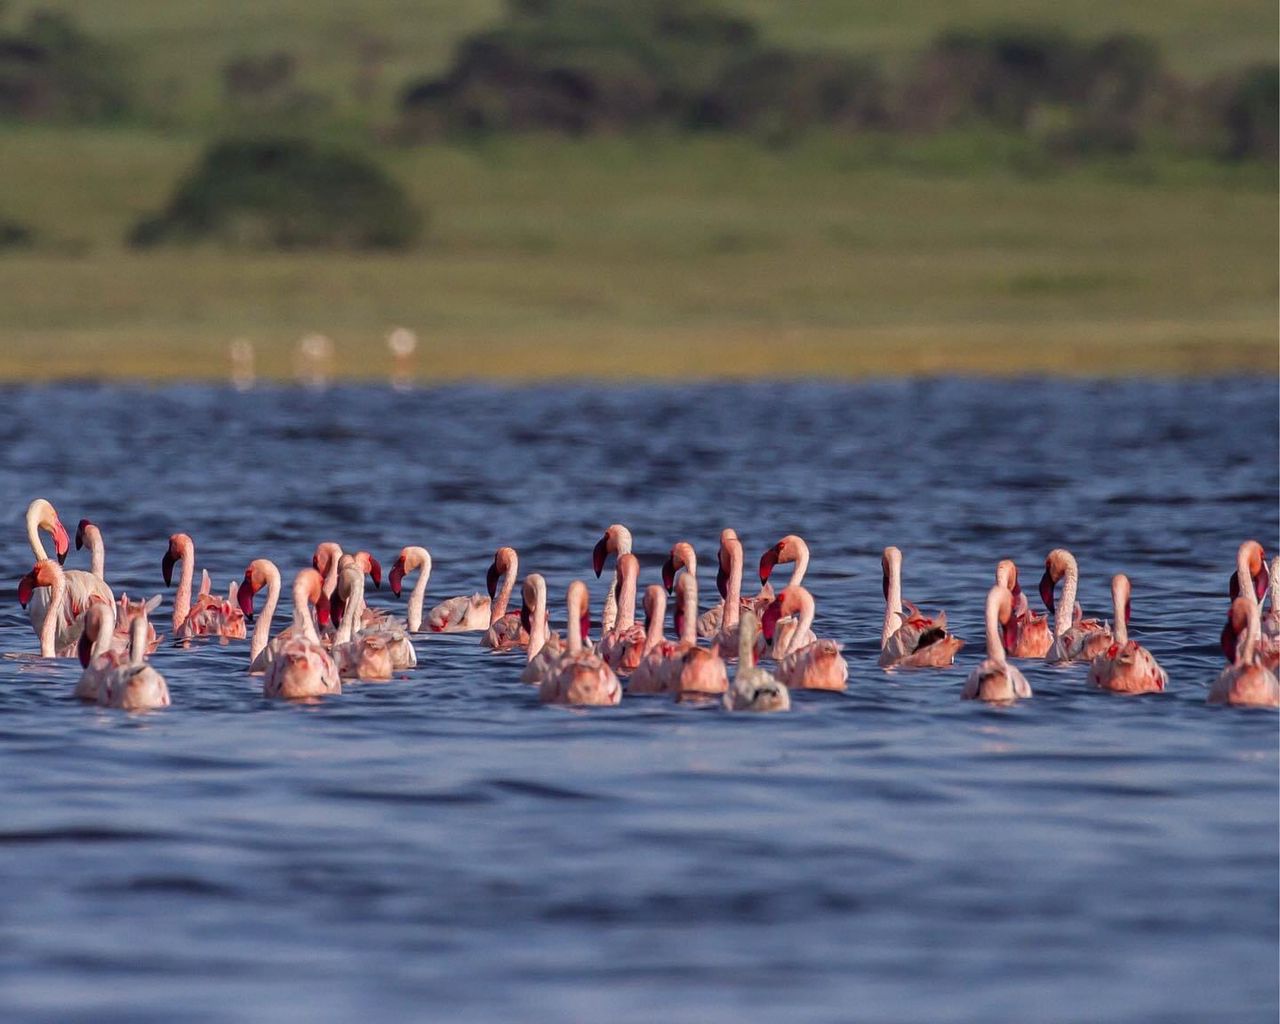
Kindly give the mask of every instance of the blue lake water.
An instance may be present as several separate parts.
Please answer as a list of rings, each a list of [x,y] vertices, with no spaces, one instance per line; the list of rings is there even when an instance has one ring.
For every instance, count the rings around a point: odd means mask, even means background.
[[[1275,713],[1205,707],[1237,544],[1255,536],[1274,554],[1280,532],[1276,381],[1261,379],[1184,382],[928,381],[617,389],[457,387],[397,395],[374,387],[311,391],[65,387],[0,389],[0,808],[0,1010],[7,1021],[389,1020],[666,1021],[1273,1021],[1277,1018],[1278,762]],[[539,707],[516,656],[482,652],[478,634],[419,637],[419,667],[401,681],[358,685],[316,707],[267,703],[245,670],[247,642],[157,652],[174,706],[136,717],[74,703],[75,662],[41,662],[15,586],[31,564],[21,514],[35,495],[52,499],[70,530],[85,515],[103,528],[109,581],[136,597],[165,592],[160,565],[170,532],[188,531],[219,589],[262,555],[291,576],[321,539],[372,550],[388,567],[403,544],[424,544],[436,560],[427,601],[479,590],[495,546],[509,543],[550,582],[557,628],[567,581],[589,578],[597,611],[604,587],[590,575],[591,546],[611,521],[630,526],[647,584],[676,539],[696,544],[706,605],[720,528],[737,527],[750,564],[789,531],[809,539],[820,634],[844,641],[852,672],[848,694],[796,694],[791,714],[755,717],[641,697],[591,712]],[[1167,694],[1127,699],[1087,691],[1084,668],[1027,667],[1035,698],[1002,711],[959,701],[962,679],[981,656],[983,599],[998,558],[1015,557],[1033,585],[1049,549],[1062,544],[1079,557],[1084,611],[1109,616],[1109,575],[1125,570],[1134,582],[1132,631],[1169,670]],[[879,552],[888,543],[903,548],[906,597],[946,611],[968,645],[954,669],[888,676],[875,666],[881,616]]]

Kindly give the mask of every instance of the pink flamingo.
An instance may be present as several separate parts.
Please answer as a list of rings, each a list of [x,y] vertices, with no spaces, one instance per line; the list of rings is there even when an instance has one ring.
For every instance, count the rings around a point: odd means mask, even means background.
[[[798,586],[802,585],[810,560],[810,552],[807,544],[801,536],[789,534],[763,553],[759,565],[759,575],[762,586],[761,594],[757,601],[758,610],[762,602],[766,606],[773,596],[769,583],[772,571],[779,564],[795,563],[787,586]]]
[[[82,518],[78,525],[75,541],[76,549],[80,550],[85,547],[89,548],[91,562],[89,573],[105,583],[105,549],[100,529],[87,518]]]
[[[1280,638],[1280,555],[1271,562],[1269,588],[1269,610],[1261,625],[1261,635],[1272,638]]]
[[[998,563],[996,571],[996,583],[1010,591],[1012,604],[1011,619],[1002,629],[1002,635],[1008,644],[1007,652],[1010,657],[1042,659],[1054,641],[1047,616],[1035,614],[1030,608],[1027,599],[1018,582],[1018,570],[1013,560],[1005,559]]]
[[[1207,698],[1207,703],[1246,706],[1280,707],[1280,683],[1275,672],[1263,664],[1257,655],[1257,643],[1261,630],[1257,605],[1242,595],[1233,601],[1224,635],[1224,647],[1229,647],[1228,655],[1233,662],[1223,669],[1212,685]],[[1274,583],[1277,574],[1273,572],[1271,578]],[[1237,642],[1243,633],[1243,643]]]
[[[1147,649],[1128,638],[1131,587],[1129,579],[1123,574],[1116,574],[1112,580],[1112,594],[1114,611],[1113,642],[1106,651],[1095,656],[1090,663],[1088,678],[1091,685],[1116,693],[1135,694],[1162,692],[1166,689],[1168,680],[1167,674]]]
[[[432,632],[458,632],[487,630],[490,616],[490,598],[477,593],[470,596],[459,596],[445,600],[432,607],[427,616],[427,627]]]
[[[726,710],[764,712],[786,711],[790,709],[789,691],[785,685],[766,669],[754,664],[755,639],[757,634],[758,620],[753,610],[743,609],[740,622],[738,662],[730,689],[724,695],[723,702]]]
[[[170,696],[165,678],[146,661],[148,626],[147,618],[144,614],[133,619],[130,625],[130,643],[128,660],[106,672],[99,683],[97,701],[99,705],[131,711],[148,710],[171,705]]]
[[[635,607],[638,583],[639,561],[633,553],[624,553],[617,558],[617,576],[619,583],[617,598],[617,615],[614,629],[602,634],[597,650],[619,677],[627,676],[637,667],[645,651],[647,636],[646,631],[635,623]]]
[[[539,702],[586,706],[612,706],[621,702],[622,690],[616,675],[604,660],[584,646],[584,631],[580,624],[587,618],[588,592],[583,581],[575,580],[569,586],[567,596],[568,619],[567,648],[556,675],[542,681],[539,691]]]
[[[323,579],[317,570],[310,568],[298,572],[293,585],[294,608],[291,635],[273,649],[273,656],[264,669],[263,690],[264,697],[275,699],[310,700],[342,692],[340,677],[334,660],[322,645],[310,608],[319,608],[324,600]]]
[[[643,606],[646,618],[645,643],[642,657],[632,672],[627,684],[627,694],[647,694],[660,693],[666,690],[667,661],[682,652],[681,644],[666,640],[664,633],[667,599],[667,591],[663,586],[651,585],[646,588]],[[696,637],[690,636],[690,645],[696,645]],[[691,623],[693,619],[686,615],[684,620]],[[693,608],[696,614],[696,589]],[[672,579],[672,586],[679,584],[676,579]],[[689,573],[690,577],[696,580],[696,575]],[[664,584],[666,577],[666,569],[664,565]]]
[[[431,556],[425,548],[418,546],[405,546],[399,553],[389,574],[389,584],[393,595],[399,598],[402,592],[403,581],[406,576],[420,570],[420,574],[411,591],[408,602],[406,624],[410,633],[420,633],[423,621],[423,608],[426,591],[432,568]]]
[[[946,612],[940,611],[934,616],[925,616],[913,604],[902,600],[901,579],[902,553],[897,547],[885,547],[882,557],[882,588],[886,603],[881,642],[882,646],[879,661],[880,667],[943,667],[952,665],[956,655],[964,645],[963,640],[948,633]]]
[[[527,645],[529,638],[527,631],[522,629],[519,611],[507,611],[518,573],[518,555],[513,547],[501,547],[495,553],[494,559],[487,573],[486,581],[491,599],[489,627],[481,640],[483,646],[496,650],[506,650]],[[500,577],[502,581],[501,591],[496,588]]]
[[[76,698],[86,702],[98,703],[100,689],[108,673],[128,662],[127,648],[117,648],[114,643],[115,631],[114,606],[103,602],[93,602],[86,613],[84,629],[78,643],[78,654],[83,670],[74,693]]]
[[[1249,540],[1240,545],[1237,554],[1237,568],[1230,581],[1230,593],[1232,598],[1243,597],[1260,613],[1260,600],[1276,585],[1267,568],[1264,549],[1256,540]],[[1280,637],[1261,628],[1255,640],[1255,654],[1264,665],[1273,671],[1280,670]],[[1253,585],[1240,588],[1238,582],[1242,578],[1251,579]],[[1272,595],[1272,613],[1267,619],[1274,617],[1276,603],[1273,590]]]
[[[188,534],[179,532],[170,536],[168,548],[162,562],[162,573],[166,586],[172,585],[172,569],[178,561],[182,561],[182,573],[174,601],[173,620],[173,637],[218,636],[224,644],[231,639],[243,639],[247,635],[243,613],[231,603],[236,600],[236,587],[232,585],[228,601],[213,597],[211,583],[207,571],[203,573],[201,589],[194,607],[191,598],[195,558],[194,543]]]
[[[147,617],[147,654],[152,654],[158,649],[161,639],[150,620],[150,615],[161,605],[162,599],[158,594],[147,600],[132,601],[123,592],[118,602],[118,610],[115,614],[115,639],[112,644],[118,649],[127,650],[130,641],[131,624],[136,617],[143,616]]]
[[[382,577],[382,566],[367,550],[360,550],[349,556],[345,554],[340,545],[332,541],[318,543],[313,556],[313,568],[320,572],[324,580],[323,597],[328,600],[332,608],[337,582],[338,574],[344,558],[351,558],[370,579],[376,589],[380,589]],[[385,614],[365,606],[363,626],[375,625],[381,618],[386,618]]]
[[[61,608],[62,619],[57,628],[59,646],[64,648],[78,636],[81,617],[93,599],[114,603],[114,595],[104,581],[85,571],[71,569],[63,571],[67,597]],[[58,565],[63,565],[69,549],[69,539],[66,530],[52,505],[46,499],[38,498],[29,503],[26,513],[26,525],[29,543],[36,563],[48,559],[39,536],[40,531],[48,532],[53,538]],[[32,594],[26,606],[33,630],[39,637],[52,596],[49,586],[40,586]]]
[[[702,614],[698,621],[698,636],[705,638],[719,637],[723,629],[724,599],[733,562],[733,547],[742,545],[736,531],[731,528],[726,528],[721,531],[718,553],[717,590],[721,596],[722,600]],[[759,616],[774,596],[773,588],[766,583],[754,598],[739,596],[740,609],[751,608]]]
[[[1039,592],[1047,610],[1054,612],[1054,639],[1045,657],[1046,663],[1059,664],[1091,659],[1106,652],[1113,642],[1111,630],[1099,620],[1083,618],[1076,600],[1078,581],[1078,567],[1075,557],[1064,548],[1052,550],[1046,558],[1044,574],[1039,582]],[[1063,585],[1061,595],[1055,604],[1055,587],[1060,579]]]
[[[69,600],[66,574],[54,559],[45,559],[36,563],[30,571],[19,580],[18,596],[21,606],[26,608],[39,588],[47,588],[51,595],[39,634],[40,656],[46,658],[76,656],[78,642],[83,631],[86,611],[95,603],[113,604],[94,595],[79,613],[69,617],[66,611]]]
[[[985,617],[987,658],[968,675],[962,694],[963,699],[985,701],[989,703],[1010,704],[1018,699],[1032,697],[1031,687],[1020,670],[1008,663],[1005,652],[1015,648],[1017,623],[1013,610],[1013,597],[1011,588],[1001,580],[989,591],[986,602]]]
[[[727,670],[717,641],[708,650],[697,646],[697,613],[698,601],[696,576],[686,572],[676,580],[677,601],[675,609],[675,624],[679,639],[675,642],[667,641],[662,634],[662,625],[665,618],[665,596],[648,602],[645,607],[651,610],[645,643],[652,643],[629,680],[628,690],[637,694],[671,692],[678,699],[700,699],[706,695],[726,692],[728,685]]]
[[[593,549],[593,568],[597,578],[601,576],[608,554],[621,555],[631,553],[633,541],[631,532],[624,526],[616,523],[609,526]],[[617,591],[619,581],[616,573],[609,585],[602,615],[602,632],[607,633],[613,630],[617,615]]]
[[[344,556],[339,571],[339,580],[331,610],[340,621],[332,652],[342,678],[356,678],[366,681],[382,681],[390,679],[393,671],[417,666],[416,653],[407,635],[393,626],[379,625],[361,628],[365,620],[364,573],[357,559]]]
[[[543,575],[532,573],[527,575],[522,588],[522,601],[521,616],[523,625],[529,635],[526,664],[521,676],[522,681],[540,686],[545,681],[554,680],[558,674],[565,647],[558,635],[550,633],[547,618],[546,584]],[[579,623],[584,635],[589,623],[585,627]]]
[[[722,538],[723,559],[721,566],[724,582],[724,609],[721,620],[721,628],[716,640],[721,651],[734,652],[728,658],[734,658],[738,649],[740,616],[743,609],[741,590],[744,558],[742,544],[735,535]],[[806,626],[800,636],[791,637],[798,647],[815,639]],[[773,636],[772,629],[768,635]]]
[[[847,686],[848,668],[839,643],[828,639],[817,639],[805,644],[799,639],[809,633],[814,619],[815,607],[812,595],[803,586],[789,587],[783,589],[765,611],[761,622],[766,639],[771,639],[780,619],[787,616],[799,616],[796,631],[791,642],[778,660],[777,677],[790,689],[802,688],[828,690],[845,690]]]
[[[282,587],[281,576],[275,564],[267,559],[254,559],[246,569],[243,580],[237,592],[238,602],[247,622],[254,624],[249,653],[249,674],[264,674],[282,646],[294,637],[313,638],[321,647],[325,646],[317,627],[329,624],[329,600],[324,596],[322,578],[316,570],[308,569],[298,573],[293,584],[294,622],[272,638],[270,632]],[[268,592],[261,615],[255,617],[253,602],[255,595],[265,587]],[[314,620],[311,609],[314,604]]]

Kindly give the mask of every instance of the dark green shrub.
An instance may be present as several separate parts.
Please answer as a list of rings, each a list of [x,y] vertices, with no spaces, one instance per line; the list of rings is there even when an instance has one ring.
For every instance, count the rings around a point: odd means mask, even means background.
[[[130,90],[116,54],[81,31],[70,17],[60,13],[35,11],[20,30],[0,32],[0,117],[28,120],[94,120],[120,116],[130,108]]]
[[[163,242],[210,240],[256,248],[399,248],[410,244],[419,236],[423,220],[395,181],[374,164],[360,156],[293,139],[231,140],[213,145],[193,172],[180,183],[165,212],[137,223],[130,237],[131,244],[142,246]]]
[[[1274,161],[1280,151],[1280,141],[1277,130],[1280,119],[1280,67],[1273,64],[1256,66],[1243,73],[1226,92],[1222,113],[1222,120],[1227,136],[1223,154],[1232,159],[1261,158]]]

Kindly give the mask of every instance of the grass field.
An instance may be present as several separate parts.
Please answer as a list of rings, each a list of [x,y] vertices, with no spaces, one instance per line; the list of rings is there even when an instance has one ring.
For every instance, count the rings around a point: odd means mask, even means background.
[[[217,69],[229,54],[286,46],[302,54],[311,85],[335,91],[354,74],[353,26],[396,39],[383,99],[404,76],[441,67],[458,35],[498,15],[499,3],[390,0],[350,3],[79,0],[60,4],[138,54],[137,75],[155,96],[167,96],[173,127],[0,128],[0,212],[35,227],[38,245],[0,254],[0,379],[116,375],[164,378],[224,375],[231,338],[251,338],[265,376],[288,376],[297,338],[316,330],[335,338],[338,374],[376,377],[386,373],[385,330],[405,323],[424,339],[417,368],[425,379],[791,374],[820,375],[946,371],[1095,373],[1277,371],[1277,206],[1274,168],[1154,161],[1049,169],[1014,140],[978,135],[913,141],[817,138],[781,151],[731,139],[519,140],[474,147],[382,148],[376,154],[432,214],[427,240],[401,256],[247,254],[213,249],[130,252],[121,238],[138,215],[155,210],[199,152],[218,107]],[[1019,19],[1052,18],[1089,33],[1129,27],[1159,37],[1177,61],[1206,73],[1273,50],[1274,5],[1173,2],[1058,6],[1036,0],[1019,6]],[[946,25],[1001,21],[1008,4],[784,2],[740,0],[779,39],[904,55]]]

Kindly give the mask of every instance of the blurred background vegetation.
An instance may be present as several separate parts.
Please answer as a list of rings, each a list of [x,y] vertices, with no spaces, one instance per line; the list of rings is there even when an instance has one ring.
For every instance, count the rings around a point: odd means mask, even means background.
[[[400,323],[419,333],[418,370],[423,378],[926,372],[1275,372],[1277,365],[1277,5],[1251,0],[868,2],[857,0],[222,0],[0,0],[0,377],[225,375],[231,339],[251,339],[262,374],[289,375],[299,337],[319,331],[334,339],[334,371],[358,377],[387,372],[386,330]]]

